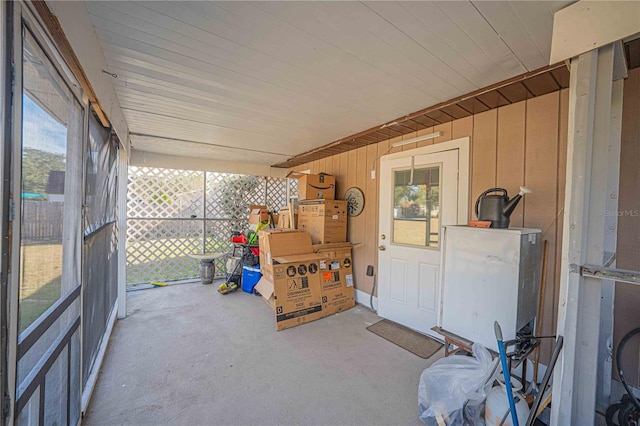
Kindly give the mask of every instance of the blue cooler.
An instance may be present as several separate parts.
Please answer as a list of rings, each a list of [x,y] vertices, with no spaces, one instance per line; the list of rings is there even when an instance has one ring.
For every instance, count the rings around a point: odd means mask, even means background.
[[[241,287],[244,292],[252,294],[255,286],[263,275],[260,272],[260,265],[251,266],[247,265],[243,265],[243,271],[242,282]]]

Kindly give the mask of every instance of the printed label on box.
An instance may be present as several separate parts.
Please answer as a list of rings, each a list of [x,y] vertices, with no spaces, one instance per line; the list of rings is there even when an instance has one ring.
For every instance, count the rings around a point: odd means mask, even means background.
[[[346,282],[346,286],[349,287],[353,287],[353,278],[352,274],[350,274],[345,276]]]
[[[296,274],[296,270],[295,266],[291,266],[293,265],[289,266],[288,266],[286,270],[286,273],[288,277],[294,277]]]
[[[323,291],[327,291],[341,288],[342,286],[342,284],[338,281],[336,282],[329,282],[329,284],[325,283],[323,283]]]
[[[320,260],[320,269],[327,269],[327,261],[325,260]]]
[[[330,264],[330,268],[331,270],[335,270],[340,269],[340,262],[338,261],[332,261]]]
[[[318,312],[322,312],[322,304],[315,306],[299,310],[294,312],[284,313],[283,314],[281,309],[276,318],[276,322],[280,322],[285,321],[290,319],[305,316],[314,313]]]
[[[288,289],[291,290],[297,290],[308,289],[309,286],[308,281],[308,277],[298,277],[300,278],[295,278],[290,280],[288,284]],[[291,293],[288,293],[289,296],[291,296]]]
[[[326,282],[330,281],[339,282],[340,282],[340,272],[338,271],[330,271],[326,272],[322,272],[322,280]]]

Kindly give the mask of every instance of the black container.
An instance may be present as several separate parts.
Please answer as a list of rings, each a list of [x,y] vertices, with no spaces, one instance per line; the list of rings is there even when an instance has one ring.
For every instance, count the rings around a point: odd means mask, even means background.
[[[242,260],[244,265],[250,266],[254,266],[259,264],[259,256],[255,256],[252,252],[248,251],[243,255],[243,259]]]
[[[517,204],[522,197],[523,191],[510,200],[509,199],[506,189],[500,188],[492,188],[483,192],[477,199],[475,207],[475,212],[479,221],[491,221],[491,228],[508,228],[510,223],[510,217]],[[529,192],[531,192],[525,187],[520,187]],[[498,193],[496,194],[488,195],[492,193]]]

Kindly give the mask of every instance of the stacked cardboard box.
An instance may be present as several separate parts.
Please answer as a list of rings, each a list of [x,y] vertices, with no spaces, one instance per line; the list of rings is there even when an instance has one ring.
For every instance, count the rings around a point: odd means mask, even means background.
[[[314,252],[321,256],[319,263],[319,275],[322,292],[323,315],[328,316],[351,308],[355,306],[355,301],[354,286],[352,268],[352,244],[347,242],[346,243],[328,244],[319,244],[313,246]]]
[[[352,308],[355,304],[351,249],[352,245],[347,240],[347,201],[335,200],[335,177],[325,174],[316,175],[293,172],[286,177],[298,179],[299,205],[292,204],[280,210],[282,221],[277,229],[260,230],[259,237],[261,278],[255,288],[275,313],[276,330],[282,330]]]
[[[274,226],[278,225],[279,219],[279,214],[270,214],[266,206],[258,205],[249,205],[249,215],[248,220],[251,230],[256,230],[258,224],[262,223],[266,224],[270,220],[274,220]]]
[[[273,270],[274,258],[282,256],[311,253],[313,252],[311,238],[308,233],[290,229],[279,229],[266,229],[259,232],[259,247],[260,267],[262,275],[270,280],[274,279]]]
[[[347,202],[339,200],[313,200],[301,201],[299,206],[298,229],[309,232],[314,244],[342,243],[347,241]]]
[[[278,222],[278,228],[292,229],[296,229],[298,221],[298,207],[291,204],[290,207],[281,207],[279,213],[280,218]]]
[[[321,290],[319,278],[319,255],[312,253],[298,255],[284,256],[274,258],[273,275],[271,280],[263,276],[255,287],[274,312],[276,321],[276,330],[282,330],[324,317]]]
[[[256,225],[261,222],[269,220],[268,210],[266,206],[258,205],[249,205],[249,216],[248,220],[250,225],[254,225],[254,230]]]
[[[351,244],[347,243],[312,246],[310,234],[304,231],[285,229],[267,229],[259,232],[261,278],[255,288],[275,313],[276,323],[276,330],[282,330],[348,309],[355,305],[351,264]]]
[[[290,172],[287,176],[287,178],[298,179],[298,198],[300,201],[318,199],[335,199],[335,194],[336,184],[335,177],[329,174],[324,173],[316,174],[309,174],[297,172]]]
[[[304,229],[311,233],[315,243],[325,243],[341,241],[346,241],[346,202],[337,207],[330,202],[335,199],[336,187],[336,181],[334,176],[325,173],[311,174],[296,172],[290,172],[286,177],[298,180],[298,199],[280,208],[281,219],[278,228]],[[326,204],[326,214],[334,221],[322,221],[317,217],[318,209],[309,207],[305,209],[304,216],[299,204]],[[326,239],[322,234],[326,228],[332,234],[338,233],[339,235]],[[312,209],[314,213],[313,221],[309,213]],[[318,207],[324,211],[325,206]],[[339,214],[333,210],[339,210]],[[328,229],[333,227],[337,229]]]

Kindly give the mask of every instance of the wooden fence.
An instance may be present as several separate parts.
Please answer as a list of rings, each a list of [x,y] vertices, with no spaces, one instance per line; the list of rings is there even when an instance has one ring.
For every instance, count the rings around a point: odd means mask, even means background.
[[[23,242],[61,241],[63,228],[63,215],[64,203],[60,202],[39,200],[22,200],[22,227],[21,234]]]

